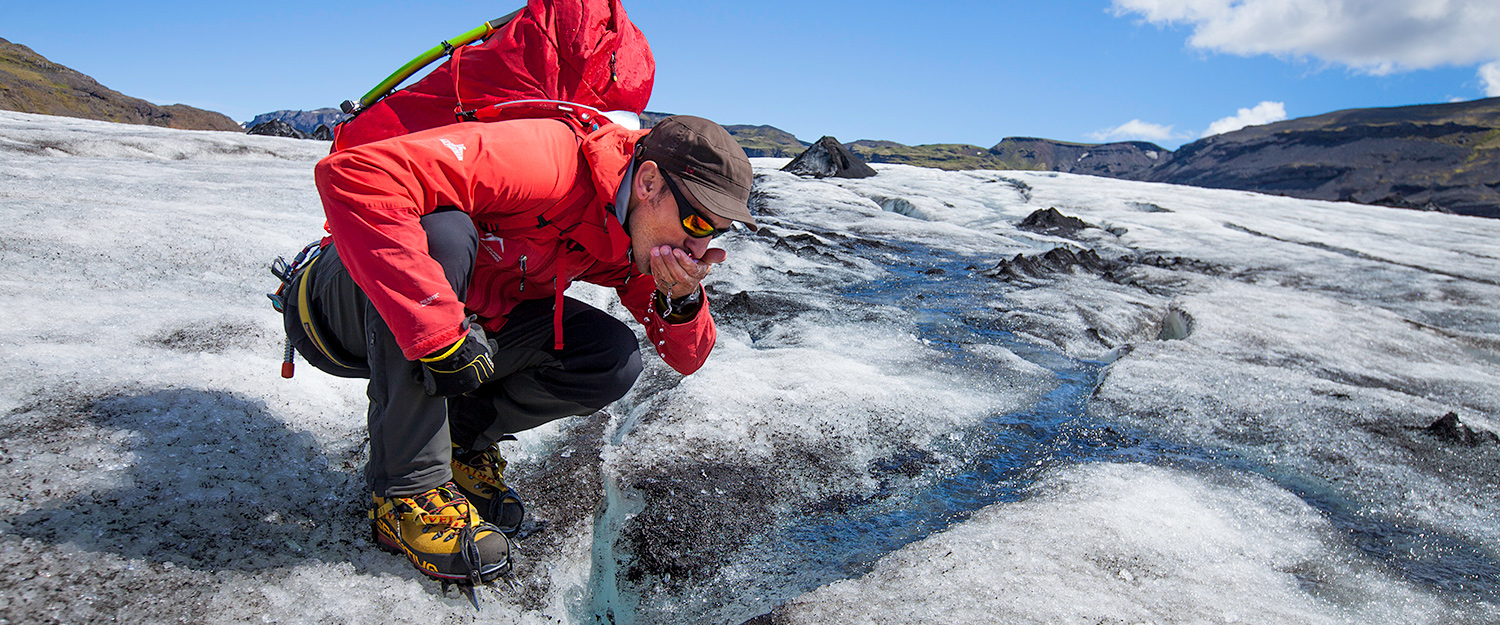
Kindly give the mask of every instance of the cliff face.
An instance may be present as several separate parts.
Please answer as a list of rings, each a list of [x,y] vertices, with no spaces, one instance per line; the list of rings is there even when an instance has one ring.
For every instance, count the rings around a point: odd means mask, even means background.
[[[25,46],[0,39],[0,109],[6,110],[184,129],[207,130],[244,131],[241,126],[225,115],[180,104],[160,106],[110,90],[84,74],[50,61]]]
[[[1440,209],[1463,214],[1500,218],[1500,97],[1470,102],[1374,109],[1357,109],[1251,127],[1186,144],[1142,179],[1203,187],[1237,189],[1312,199],[1350,201],[1399,207]]]

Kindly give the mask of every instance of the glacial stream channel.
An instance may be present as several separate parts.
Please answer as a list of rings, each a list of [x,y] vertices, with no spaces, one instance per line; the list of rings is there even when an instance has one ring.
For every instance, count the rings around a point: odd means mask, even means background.
[[[633,594],[620,578],[622,568],[616,550],[619,531],[640,506],[639,500],[606,479],[606,509],[596,518],[591,595],[577,621],[621,625],[640,623],[743,623],[817,587],[866,574],[882,556],[962,522],[991,504],[1021,500],[1043,472],[1064,465],[1092,462],[1140,462],[1193,471],[1240,471],[1263,475],[1309,502],[1343,530],[1364,553],[1404,579],[1435,589],[1461,603],[1500,599],[1500,564],[1478,549],[1432,531],[1388,522],[1365,513],[1364,506],[1317,482],[1248,462],[1229,451],[1192,447],[1092,418],[1087,409],[1089,398],[1102,379],[1107,363],[1078,360],[1022,339],[998,327],[994,315],[976,308],[1001,299],[999,284],[972,268],[973,258],[954,259],[914,245],[891,256],[902,259],[882,280],[852,285],[838,293],[855,304],[898,307],[911,316],[915,332],[956,367],[982,375],[999,376],[1002,363],[972,355],[966,345],[998,345],[1054,373],[1056,386],[1025,410],[994,415],[974,427],[932,444],[931,450],[960,460],[937,469],[912,461],[924,473],[894,489],[851,504],[840,503],[772,528],[750,542],[772,565],[755,567],[780,574],[713,587],[643,597]]]

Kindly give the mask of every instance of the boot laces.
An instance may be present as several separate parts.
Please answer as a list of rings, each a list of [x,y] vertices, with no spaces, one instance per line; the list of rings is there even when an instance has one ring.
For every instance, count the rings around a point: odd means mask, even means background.
[[[444,486],[409,500],[416,506],[410,506],[409,513],[423,524],[423,533],[436,532],[445,543],[459,536],[466,530],[473,529],[470,520],[469,502],[459,494]]]
[[[484,487],[486,496],[504,489],[503,471],[506,465],[505,459],[501,456],[497,447],[492,446],[484,450],[478,452],[462,461],[462,464],[471,469],[468,473]]]

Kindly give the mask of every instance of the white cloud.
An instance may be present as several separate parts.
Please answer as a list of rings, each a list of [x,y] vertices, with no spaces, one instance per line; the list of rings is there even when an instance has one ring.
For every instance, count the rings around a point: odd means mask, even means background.
[[[1285,57],[1313,57],[1376,74],[1449,65],[1468,65],[1500,60],[1500,4],[1493,0],[1112,0],[1115,15],[1137,14],[1151,24],[1189,24],[1195,29],[1188,42],[1194,47],[1245,56],[1268,54]]]
[[[1284,103],[1278,102],[1264,101],[1252,108],[1239,108],[1236,115],[1220,119],[1212,123],[1202,136],[1206,137],[1241,129],[1247,126],[1267,124],[1287,119]]]
[[[1483,85],[1484,91],[1487,97],[1500,97],[1500,61],[1496,61],[1487,64],[1480,67],[1478,72]]]
[[[1173,126],[1164,126],[1147,122],[1138,119],[1134,119],[1117,127],[1088,134],[1090,138],[1102,142],[1132,139],[1154,141],[1162,141],[1183,138],[1179,135],[1173,134]]]

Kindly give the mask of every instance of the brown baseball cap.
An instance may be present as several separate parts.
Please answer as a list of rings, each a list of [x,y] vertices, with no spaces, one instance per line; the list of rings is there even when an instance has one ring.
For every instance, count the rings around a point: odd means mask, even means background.
[[[717,123],[699,117],[679,115],[664,118],[653,126],[651,132],[637,142],[637,158],[655,161],[665,174],[671,177],[698,208],[723,218],[743,223],[753,231],[758,228],[747,206],[753,177],[751,165],[744,151],[730,134]]]

